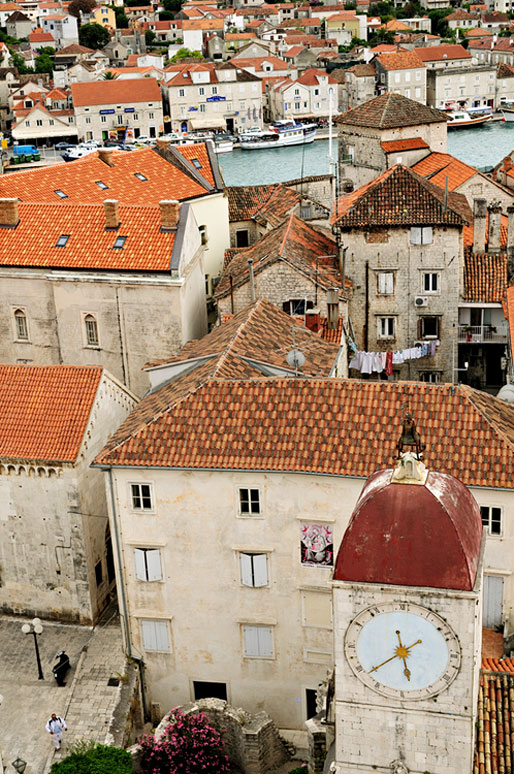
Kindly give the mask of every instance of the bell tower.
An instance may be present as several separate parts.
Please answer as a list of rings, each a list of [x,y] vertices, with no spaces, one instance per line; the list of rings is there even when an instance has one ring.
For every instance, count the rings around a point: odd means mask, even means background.
[[[335,725],[335,761],[332,769],[339,774],[375,774],[382,772],[429,774],[472,774],[480,664],[481,636],[483,528],[479,509],[469,490],[452,475],[427,469],[421,457],[424,447],[412,417],[406,414],[395,468],[374,472],[364,486],[338,551],[332,582],[335,648],[335,684],[332,708]]]

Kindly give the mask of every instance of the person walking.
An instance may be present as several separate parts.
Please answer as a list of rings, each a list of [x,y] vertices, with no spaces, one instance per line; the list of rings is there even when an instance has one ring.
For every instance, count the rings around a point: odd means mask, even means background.
[[[56,750],[59,750],[61,747],[63,731],[68,731],[65,721],[54,713],[52,713],[51,717],[48,721],[46,725],[46,729],[49,734],[53,736],[54,741]]]

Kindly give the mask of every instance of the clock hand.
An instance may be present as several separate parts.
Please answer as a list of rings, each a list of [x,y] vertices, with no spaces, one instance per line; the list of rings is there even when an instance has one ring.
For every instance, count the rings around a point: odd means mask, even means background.
[[[398,657],[397,653],[395,655],[376,666],[371,669],[369,673],[371,674],[372,672],[376,671],[381,667]]]
[[[410,654],[410,650],[416,645],[421,643],[421,640],[416,641],[411,645],[407,647],[404,646],[401,640],[401,635],[399,630],[396,630],[396,634],[398,638],[399,645],[396,649],[396,655],[402,660],[404,667],[404,674],[409,682],[410,681],[411,673],[407,665],[407,659]]]

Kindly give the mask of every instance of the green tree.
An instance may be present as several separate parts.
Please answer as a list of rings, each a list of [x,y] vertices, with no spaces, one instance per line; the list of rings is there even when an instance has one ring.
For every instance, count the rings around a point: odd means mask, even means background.
[[[451,8],[436,9],[428,12],[428,16],[432,21],[432,34],[441,36],[442,37],[447,37],[449,30],[448,24],[446,21],[446,17],[455,10]]]
[[[109,71],[104,72],[103,76],[103,80],[114,80],[118,77],[117,76],[114,72],[107,70]]]
[[[391,31],[387,31],[384,29],[379,29],[370,35],[368,39],[369,46],[372,47],[382,44],[394,44],[394,33]]]
[[[187,58],[203,58],[201,52],[195,51],[191,51],[187,48],[180,48],[170,61],[174,63],[182,59]]]
[[[79,43],[84,46],[95,50],[103,48],[110,41],[110,35],[107,29],[96,23],[84,25],[79,28]]]
[[[156,35],[154,31],[149,29],[145,31],[145,36],[146,46],[150,46],[154,44],[156,39]]]
[[[52,58],[55,53],[55,49],[48,46],[41,49],[38,56],[35,61],[35,71],[38,73],[47,73],[51,74],[53,70],[53,60]]]
[[[410,0],[409,2],[397,11],[397,18],[408,18],[419,17],[424,15],[424,11],[422,7],[419,3],[414,0]]]
[[[179,12],[182,6],[182,0],[163,0],[163,6],[165,10],[171,12],[175,14]]]
[[[12,53],[11,59],[13,67],[17,68],[19,74],[24,74],[33,73],[36,71],[31,67],[27,66],[24,59],[19,55],[15,53]]]
[[[94,0],[72,0],[68,7],[68,12],[79,20],[81,13],[88,14],[98,5]]]
[[[132,774],[133,770],[131,756],[125,749],[94,743],[79,743],[71,753],[60,762],[54,763],[51,768],[50,774]]]
[[[115,9],[116,25],[117,29],[127,29],[129,26],[129,20],[125,13],[123,7],[118,7]]]
[[[375,4],[370,5],[368,11],[368,16],[376,16],[380,17],[382,21],[388,21],[393,18],[396,18],[397,13],[395,8],[393,4],[388,2],[384,2],[383,0],[378,0],[380,1]]]

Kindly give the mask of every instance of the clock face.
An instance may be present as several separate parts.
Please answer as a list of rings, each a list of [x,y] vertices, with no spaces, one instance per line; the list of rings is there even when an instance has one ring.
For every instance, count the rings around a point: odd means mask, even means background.
[[[354,674],[366,685],[384,696],[402,700],[417,700],[430,698],[448,687],[459,671],[461,655],[460,647],[456,635],[448,624],[435,613],[419,605],[405,602],[380,604],[365,609],[349,625],[345,638],[345,655]]]

